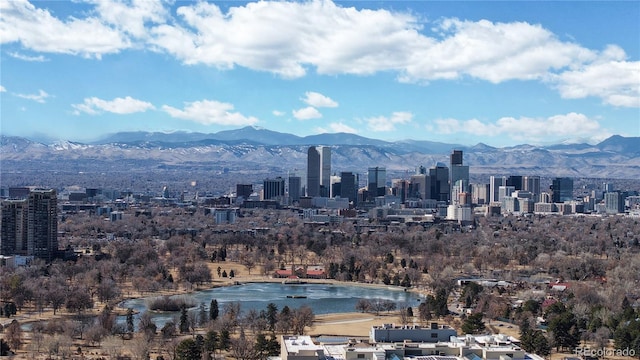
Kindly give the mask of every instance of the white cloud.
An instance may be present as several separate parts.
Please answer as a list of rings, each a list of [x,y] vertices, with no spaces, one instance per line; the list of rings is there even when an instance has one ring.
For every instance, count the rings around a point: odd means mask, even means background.
[[[487,20],[473,21],[463,21],[456,19],[444,19],[434,30],[441,35],[440,41],[433,38],[430,44],[415,49],[411,56],[411,60],[404,69],[400,80],[409,82],[439,79],[456,79],[464,76],[468,76],[496,83],[515,79],[524,80],[542,79],[546,74],[595,58],[595,53],[574,43],[562,42],[551,32],[538,25],[533,25],[525,22],[495,23]]]
[[[540,25],[521,22],[468,21],[450,18],[429,24],[430,28],[424,29],[425,21],[412,13],[381,9],[361,9],[345,7],[328,0],[313,0],[301,2],[277,1],[260,1],[221,9],[216,3],[198,2],[179,3],[174,16],[170,11],[171,1],[153,0],[85,0],[93,5],[78,17],[59,18],[44,8],[39,8],[25,0],[0,1],[0,40],[1,44],[18,43],[25,49],[41,52],[75,54],[96,58],[130,48],[149,49],[170,54],[185,64],[203,64],[227,70],[239,66],[254,70],[270,72],[285,78],[299,78],[312,71],[322,74],[356,74],[363,75],[387,72],[397,73],[399,81],[421,83],[442,79],[472,78],[497,83],[516,79],[542,81],[557,89],[564,98],[600,97],[607,105],[637,107],[640,102],[638,80],[639,62],[628,61],[622,49],[611,47],[601,52],[584,47],[573,40],[567,41]],[[318,93],[308,93],[305,101],[312,107],[338,106],[334,101]]]
[[[321,118],[322,114],[315,108],[311,106],[303,108],[297,110],[293,110],[293,115],[296,119],[301,120],[305,120]]]
[[[506,136],[514,140],[532,142],[541,142],[569,137],[590,137],[595,135],[601,137],[603,133],[609,133],[601,128],[599,122],[579,113],[572,112],[566,114],[556,115],[545,118],[536,118],[522,117],[518,118],[508,117],[501,118],[494,122],[483,122],[477,119],[464,120],[452,119],[441,119],[435,120],[435,131],[442,134],[466,133],[478,136]]]
[[[562,98],[582,98],[593,96],[601,98],[605,104],[622,107],[640,107],[640,61],[625,61],[626,55],[623,50],[616,46],[609,46],[601,55],[598,60],[574,70],[565,71],[554,78]]]
[[[16,42],[20,42],[23,47],[34,51],[54,53],[77,54],[89,57],[100,58],[102,54],[115,53],[131,46],[130,40],[117,30],[105,24],[97,17],[87,17],[83,19],[71,17],[63,21],[53,16],[48,10],[37,8],[26,0],[0,1],[0,42],[4,44]]]
[[[339,123],[333,123],[329,124],[329,126],[332,132],[336,132],[349,133],[356,134],[357,130],[341,122],[337,122]]]
[[[35,101],[39,103],[45,103],[47,98],[51,97],[52,96],[42,90],[38,90],[38,94],[16,94],[18,97],[26,99]]]
[[[173,117],[188,120],[207,125],[229,125],[233,126],[252,125],[258,122],[258,118],[245,116],[238,112],[231,112],[235,109],[232,104],[220,102],[212,100],[202,100],[186,103],[184,109],[182,110],[166,105],[161,106],[163,110]]]
[[[129,96],[122,98],[116,98],[110,101],[97,98],[98,97],[85,98],[83,104],[75,104],[71,106],[75,109],[75,114],[78,115],[82,112],[93,115],[98,114],[103,111],[119,114],[128,114],[148,111],[156,108],[151,103],[135,99]]]
[[[117,0],[85,0],[88,2],[95,4],[97,13],[102,21],[113,26],[122,32],[137,38],[146,38],[148,34],[147,29],[145,25],[164,23],[168,17],[169,13],[161,0],[131,0],[127,1]]]
[[[317,108],[320,107],[328,107],[333,108],[338,106],[338,103],[330,98],[322,94],[315,92],[305,92],[305,98],[302,99],[302,101],[309,105]]]
[[[16,52],[9,52],[8,54],[12,57],[13,57],[20,60],[31,62],[44,62],[49,60],[42,55],[36,56],[30,56],[26,55]]]
[[[276,116],[280,117],[286,115],[286,113],[282,111],[277,110],[273,110],[272,113],[275,117]]]
[[[393,131],[396,129],[395,125],[400,124],[405,124],[411,122],[413,117],[413,114],[409,112],[394,112],[390,117],[382,116],[374,117],[366,119],[367,125],[370,130],[377,132],[386,132]]]
[[[6,88],[4,86],[0,85],[0,92],[6,92]]]

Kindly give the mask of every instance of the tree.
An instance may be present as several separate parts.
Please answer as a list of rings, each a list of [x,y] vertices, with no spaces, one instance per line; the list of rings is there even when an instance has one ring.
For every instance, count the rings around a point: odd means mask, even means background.
[[[278,317],[277,328],[280,332],[285,333],[291,332],[290,331],[292,326],[293,320],[293,316],[291,310],[288,306],[285,305],[282,309]]]
[[[152,318],[149,312],[145,312],[140,316],[140,320],[138,326],[139,331],[143,333],[149,338],[156,334],[157,328],[156,324],[154,323]]]
[[[234,358],[238,360],[251,360],[257,358],[257,353],[256,348],[254,344],[251,340],[246,337],[245,332],[241,329],[239,336],[231,341],[232,343],[232,353]]]
[[[218,303],[216,299],[212,299],[210,304],[209,313],[209,319],[213,321],[214,321],[218,318],[219,314],[219,308]]]
[[[181,312],[179,326],[180,333],[188,333],[189,331],[190,326],[189,322],[188,313],[186,306],[184,303],[181,307]]]
[[[134,331],[134,325],[133,310],[132,308],[128,308],[126,314],[126,329],[127,333],[133,333]]]
[[[400,307],[399,315],[401,324],[405,325],[409,323],[411,320],[408,309],[410,309],[411,308],[402,307],[401,309]]]
[[[312,326],[314,321],[315,317],[311,308],[307,306],[303,306],[293,312],[293,322],[292,322],[294,334],[300,335],[304,335],[304,331],[306,327]]]
[[[268,338],[263,334],[258,334],[256,338],[255,345],[255,349],[258,359],[263,360],[270,356],[275,356],[279,355],[280,351],[280,347],[277,341],[272,337]]]
[[[213,330],[209,330],[205,335],[204,339],[203,348],[206,353],[214,353],[215,355],[215,351],[218,347],[218,346],[220,339],[217,332]]]
[[[473,304],[477,303],[479,299],[479,295],[483,290],[482,286],[474,282],[469,282],[463,289],[461,296],[460,296],[463,300],[466,308],[472,308]]]
[[[278,310],[277,305],[273,303],[269,303],[267,306],[267,310],[265,315],[269,331],[274,332],[276,328],[276,324],[278,319]]]
[[[480,333],[485,330],[485,324],[482,319],[484,315],[481,313],[476,313],[468,316],[464,321],[460,329],[466,334],[476,334]]]
[[[405,274],[402,281],[400,282],[400,286],[407,288],[411,287],[411,282],[408,274]]]
[[[198,325],[202,327],[207,323],[207,315],[205,305],[203,302],[200,305],[199,310],[198,321]]]
[[[8,356],[10,351],[10,347],[9,345],[4,339],[0,338],[0,356]]]
[[[175,335],[176,331],[176,325],[173,321],[169,321],[165,323],[166,324],[162,327],[161,331],[163,338],[167,339]]]
[[[190,338],[182,341],[179,344],[176,348],[176,360],[200,360],[201,356],[201,350],[195,340]]]
[[[77,313],[79,315],[85,310],[93,307],[93,302],[90,294],[87,289],[71,289],[66,295],[66,300],[65,305],[68,311]]]
[[[220,331],[219,348],[219,349],[226,350],[228,350],[230,346],[230,334],[228,330],[224,329]]]
[[[369,300],[362,298],[364,299],[359,299],[355,306],[355,309],[363,313],[368,312],[371,308],[371,303]]]
[[[7,341],[9,345],[12,349],[16,350],[20,348],[22,344],[22,330],[18,321],[14,319],[5,329]]]
[[[566,309],[564,312],[554,316],[550,319],[548,329],[553,335],[553,342],[557,350],[564,349],[573,349],[578,345],[580,340],[577,326],[577,322],[573,313]]]

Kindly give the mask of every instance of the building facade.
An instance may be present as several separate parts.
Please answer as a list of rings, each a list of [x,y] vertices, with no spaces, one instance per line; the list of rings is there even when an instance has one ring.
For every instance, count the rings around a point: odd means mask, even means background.
[[[331,148],[324,146],[312,146],[308,148],[307,169],[307,196],[314,197],[320,196],[325,197],[329,197],[330,187],[331,165]]]

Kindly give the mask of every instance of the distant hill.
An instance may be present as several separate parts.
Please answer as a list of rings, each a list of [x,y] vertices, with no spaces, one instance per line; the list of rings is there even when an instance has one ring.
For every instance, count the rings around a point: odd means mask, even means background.
[[[447,163],[449,153],[454,149],[463,149],[465,164],[470,165],[472,174],[503,174],[512,173],[549,176],[640,178],[640,137],[613,136],[596,145],[582,144],[564,144],[548,146],[519,145],[511,147],[497,148],[480,143],[473,146],[426,141],[409,140],[388,142],[346,133],[322,134],[303,137],[250,126],[211,134],[182,132],[165,133],[157,132],[125,132],[110,135],[98,141],[87,144],[67,141],[44,144],[24,138],[5,136],[0,137],[0,158],[3,170],[12,170],[20,165],[20,161],[42,162],[51,167],[57,161],[92,161],[112,162],[135,161],[138,166],[148,166],[208,163],[250,170],[263,168],[288,170],[306,168],[306,153],[309,145],[323,145],[332,146],[332,171],[361,171],[371,166],[384,166],[391,171],[413,171],[419,166],[429,167],[439,161]]]

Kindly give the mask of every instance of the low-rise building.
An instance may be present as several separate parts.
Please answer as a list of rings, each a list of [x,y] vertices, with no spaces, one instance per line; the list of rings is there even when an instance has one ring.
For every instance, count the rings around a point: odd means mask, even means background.
[[[384,324],[381,326],[372,326],[370,333],[370,340],[375,343],[384,342],[401,342],[406,340],[413,342],[439,342],[448,341],[453,336],[458,336],[454,329],[444,326],[439,326],[438,323],[432,323],[430,327],[427,328],[416,325],[411,325],[395,326],[391,324]]]

